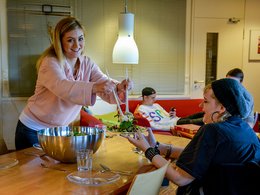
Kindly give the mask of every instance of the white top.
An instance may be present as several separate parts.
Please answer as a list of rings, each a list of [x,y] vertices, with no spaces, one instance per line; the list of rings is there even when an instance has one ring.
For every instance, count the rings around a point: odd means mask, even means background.
[[[154,104],[150,106],[148,105],[140,105],[136,108],[135,113],[135,114],[139,114],[148,120],[150,124],[152,129],[157,130],[159,130],[170,131],[171,127],[174,127],[179,119],[179,117],[170,117],[169,113],[162,108],[159,104],[155,103]]]

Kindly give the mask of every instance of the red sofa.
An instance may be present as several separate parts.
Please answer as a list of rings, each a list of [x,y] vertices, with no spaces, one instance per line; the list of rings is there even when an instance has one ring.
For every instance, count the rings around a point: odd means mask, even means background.
[[[180,99],[176,100],[157,100],[156,102],[162,106],[166,111],[169,111],[171,107],[175,107],[177,111],[177,116],[182,117],[184,117],[193,114],[202,110],[199,106],[199,104],[204,100],[200,99]],[[80,118],[80,125],[85,126],[94,126],[97,124],[102,124],[102,122],[93,116],[89,114],[82,110],[81,109]],[[135,109],[136,109],[137,105],[141,103],[141,100],[129,100],[129,109],[131,113],[134,113]],[[148,121],[144,118],[138,118],[137,120],[137,124],[141,126],[150,127],[150,125]],[[125,110],[125,104],[121,105],[122,109],[123,110]]]
[[[204,100],[202,99],[179,99],[177,100],[157,100],[156,103],[160,104],[165,110],[169,112],[171,107],[175,107],[177,111],[177,116],[181,117],[185,117],[189,115],[193,114],[197,112],[201,112],[202,110],[202,108],[198,105]],[[136,109],[137,105],[141,103],[141,100],[129,100],[129,111],[133,113],[134,113],[135,109]],[[125,104],[124,103],[121,107],[124,111],[125,109]]]

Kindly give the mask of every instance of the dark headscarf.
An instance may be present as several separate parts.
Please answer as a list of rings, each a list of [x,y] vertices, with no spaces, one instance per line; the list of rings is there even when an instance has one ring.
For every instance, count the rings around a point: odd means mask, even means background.
[[[219,101],[226,109],[232,116],[238,116],[244,119],[248,117],[251,113],[253,108],[253,104],[254,104],[253,98],[250,94],[243,86],[243,85],[236,80],[229,78],[223,78],[225,79],[220,79],[213,82],[212,83],[212,88],[214,93],[216,97]]]

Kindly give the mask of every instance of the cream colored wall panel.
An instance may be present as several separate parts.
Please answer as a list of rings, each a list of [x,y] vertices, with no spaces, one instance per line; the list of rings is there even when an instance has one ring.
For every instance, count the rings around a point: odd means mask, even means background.
[[[26,103],[26,100],[2,100],[2,112],[3,126],[2,124],[3,132],[3,137],[6,143],[8,149],[11,150],[15,149],[15,141],[14,143],[15,137],[15,131],[18,119],[19,116]]]
[[[194,0],[194,9],[195,17],[203,17],[222,18],[231,18],[229,17],[243,18],[244,16],[244,8],[245,0]]]
[[[249,61],[249,54],[250,30],[259,30],[260,32],[260,11],[259,13],[260,1],[258,0],[247,0],[246,3],[247,3],[245,13],[245,33],[243,59],[243,70],[245,74],[245,78],[243,83],[246,88],[250,91],[254,98],[255,104],[255,111],[256,111],[260,112],[260,87],[256,84],[260,82],[260,75],[259,77],[260,69],[260,61]]]
[[[3,124],[3,116],[2,105],[2,101],[0,101],[0,139],[4,138],[3,137],[3,128],[2,130]]]

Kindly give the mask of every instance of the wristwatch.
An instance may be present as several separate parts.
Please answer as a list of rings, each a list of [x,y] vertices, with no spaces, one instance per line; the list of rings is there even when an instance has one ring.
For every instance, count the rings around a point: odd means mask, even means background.
[[[157,140],[156,143],[154,147],[154,148],[158,149],[159,148],[159,144],[160,144]]]

